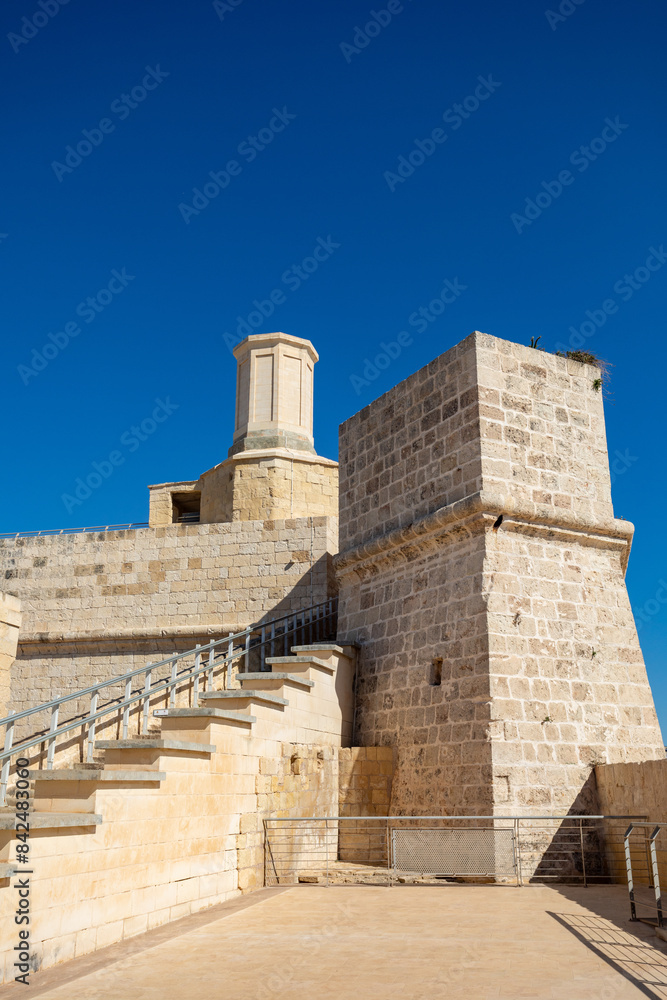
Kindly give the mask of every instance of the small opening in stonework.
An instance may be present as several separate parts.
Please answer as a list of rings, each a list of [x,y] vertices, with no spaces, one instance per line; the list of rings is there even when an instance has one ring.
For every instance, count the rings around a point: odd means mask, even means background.
[[[192,491],[185,493],[172,493],[172,523],[199,523],[200,519],[200,513],[201,493]]]
[[[440,686],[442,681],[442,670],[443,660],[440,656],[432,660],[430,682],[431,686]]]
[[[496,520],[493,525],[493,530],[497,530],[501,525],[503,522],[504,516],[501,514]]]

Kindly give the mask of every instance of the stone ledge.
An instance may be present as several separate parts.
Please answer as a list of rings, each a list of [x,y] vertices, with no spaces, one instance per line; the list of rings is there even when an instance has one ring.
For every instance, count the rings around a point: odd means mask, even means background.
[[[488,519],[503,515],[503,526],[521,525],[555,529],[570,533],[580,539],[593,538],[612,546],[620,541],[625,549],[623,564],[627,564],[634,528],[630,522],[618,519],[596,520],[526,502],[521,503],[502,494],[480,491],[419,518],[403,528],[398,528],[339,553],[334,559],[335,570],[341,575],[361,569],[363,563],[371,563],[416,542],[427,539],[435,541],[438,536],[453,529],[467,527],[466,522],[477,521],[476,530],[484,530]]]
[[[84,644],[106,642],[133,642],[138,640],[153,641],[168,639],[205,639],[208,643],[219,638],[226,638],[229,634],[243,631],[249,624],[232,623],[228,625],[177,626],[152,629],[131,629],[112,631],[93,631],[84,633],[51,631],[21,634],[18,646],[34,644],[57,643],[71,643]]]
[[[310,689],[315,686],[315,682],[304,677],[284,672],[266,672],[259,672],[237,673],[234,677],[241,683],[245,680],[253,682],[268,680],[279,681],[291,684],[297,686]]]
[[[29,777],[35,781],[44,781],[109,782],[126,782],[130,783],[159,782],[166,780],[167,776],[166,772],[148,770],[80,769],[73,768],[60,770],[29,770]]]
[[[30,829],[57,829],[96,826],[102,824],[102,815],[90,813],[47,813],[31,812],[29,817]],[[0,815],[0,830],[14,830],[17,822],[15,812]]]
[[[334,674],[336,668],[330,664],[316,657],[306,656],[286,656],[284,657],[270,657],[266,658],[265,662],[270,665],[276,664],[279,665],[289,665],[294,666],[298,664],[312,666],[330,674]]]
[[[204,692],[199,696],[202,701],[207,701],[245,699],[254,698],[254,699],[281,706],[286,706],[290,704],[287,699],[272,695],[264,691],[243,689],[232,690]]]
[[[254,716],[231,710],[226,710],[213,707],[204,707],[202,708],[193,708],[171,709],[160,717],[169,719],[176,718],[207,718],[250,726],[257,720]]]
[[[95,749],[141,749],[175,751],[199,753],[214,753],[216,749],[215,745],[168,739],[156,738],[154,739],[128,739],[95,741]]]

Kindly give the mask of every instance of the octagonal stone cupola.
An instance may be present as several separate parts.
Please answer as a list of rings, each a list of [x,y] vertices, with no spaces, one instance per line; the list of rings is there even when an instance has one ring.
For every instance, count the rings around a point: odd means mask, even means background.
[[[249,336],[233,350],[238,363],[237,378],[235,432],[229,453],[230,457],[241,452],[280,448],[315,454],[313,435],[313,370],[319,356],[310,341],[277,332]]]

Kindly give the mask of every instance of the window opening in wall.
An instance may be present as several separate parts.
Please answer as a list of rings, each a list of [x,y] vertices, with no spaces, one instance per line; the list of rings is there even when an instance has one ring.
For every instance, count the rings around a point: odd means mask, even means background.
[[[430,682],[431,686],[440,686],[442,679],[442,672],[443,658],[437,657],[432,660]]]
[[[199,523],[200,519],[200,515],[201,493],[195,491],[186,493],[172,493],[172,523]]]

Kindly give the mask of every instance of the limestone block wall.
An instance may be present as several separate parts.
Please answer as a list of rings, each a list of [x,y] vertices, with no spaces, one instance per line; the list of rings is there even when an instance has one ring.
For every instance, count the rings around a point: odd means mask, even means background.
[[[639,816],[651,822],[651,827],[644,832],[649,835],[656,823],[667,823],[667,757],[636,763],[614,763],[595,766],[594,775],[600,808],[605,815],[628,816]],[[633,875],[637,885],[647,886],[647,853],[643,831],[637,830],[629,840],[633,865]],[[622,838],[618,834],[615,839],[607,836],[606,841],[608,867],[619,882],[627,882],[627,876]],[[662,830],[656,841],[656,851],[661,887],[667,879],[667,830]],[[631,820],[616,823],[619,828],[627,829]],[[640,898],[649,899],[651,894],[640,891]],[[649,910],[641,909],[640,916],[650,915]]]
[[[540,531],[537,526],[513,522],[488,535],[484,585],[488,595],[489,665],[494,720],[491,727],[494,784],[500,789],[507,785],[506,799],[512,808],[598,811],[593,786],[586,785],[592,766],[601,763],[648,760],[663,755],[661,735],[624,580],[622,564],[624,545],[577,537],[574,532]]]
[[[119,745],[105,750],[105,771],[114,770],[116,780],[104,783],[74,778],[60,781],[37,780],[31,806],[33,819],[30,838],[31,880],[31,951],[34,970],[88,953],[263,885],[265,857],[263,819],[271,816],[336,815],[339,795],[338,755],[347,721],[337,692],[352,685],[352,667],[342,664],[340,678],[314,671],[315,686],[309,691],[285,690],[286,706],[252,705],[253,724],[195,717],[162,719],[162,737],[180,741],[181,750]],[[8,981],[14,978],[16,888],[7,877],[0,877],[0,967]],[[81,824],[65,829],[34,822],[34,816],[48,817],[49,813],[81,815]],[[15,834],[0,828],[0,866],[15,859]],[[133,776],[135,781],[123,782],[123,772]],[[138,771],[146,778],[136,784]]]
[[[391,812],[524,812],[598,809],[588,778],[595,763],[662,758],[663,746],[624,582],[633,526],[612,516],[602,396],[594,387],[598,369],[476,333],[351,418],[341,429],[341,551],[336,560],[340,589],[339,641],[361,641],[355,742],[397,744],[398,760]]]
[[[11,668],[16,656],[19,631],[21,620],[21,608],[19,599],[0,592],[0,717],[7,716],[10,706]]]
[[[389,746],[339,748],[339,816],[344,817],[386,817],[389,813],[394,772],[394,749]],[[340,824],[338,834],[338,859],[342,861],[377,864],[387,863],[387,843],[386,824],[348,821]]]
[[[127,531],[0,540],[0,561],[8,591],[21,599],[24,610],[18,657],[12,670],[11,707],[18,711],[184,650],[266,618],[275,617],[327,599],[334,587],[331,559],[337,544],[335,520],[322,517],[263,522],[175,525]]]
[[[198,480],[157,484],[149,486],[149,523],[152,527],[174,524],[172,493],[184,494],[197,492],[201,492],[201,482]]]
[[[606,815],[643,815],[656,823],[667,822],[667,756],[659,759],[641,762],[604,764],[595,766],[595,777],[600,805]],[[662,844],[663,849],[667,848],[667,841]]]
[[[201,522],[268,520],[323,516],[338,517],[338,463],[328,459],[284,449],[240,452],[201,476],[202,501]]]
[[[390,808],[391,814],[489,813],[491,806],[491,749],[487,731],[491,720],[485,602],[482,597],[484,536],[454,529],[446,538],[432,539],[432,545],[394,550],[368,561],[353,563],[348,574],[343,563],[340,568],[339,633],[359,641],[355,743],[396,747],[396,764]]]
[[[471,494],[481,489],[481,451],[478,430],[479,401],[476,385],[476,359],[469,337],[341,424],[339,443],[340,479],[340,552],[409,524],[415,519]]]

